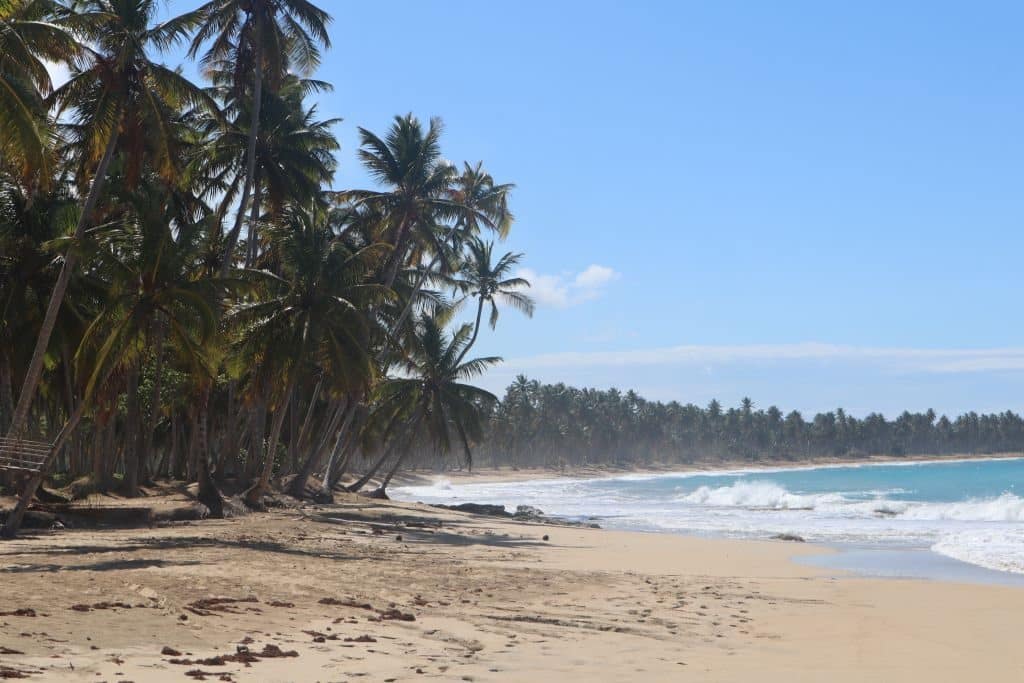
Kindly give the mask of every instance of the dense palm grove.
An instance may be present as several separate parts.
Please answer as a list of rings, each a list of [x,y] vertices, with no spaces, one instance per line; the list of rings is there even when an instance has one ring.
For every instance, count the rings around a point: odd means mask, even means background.
[[[468,459],[496,398],[468,383],[499,359],[470,356],[482,326],[496,324],[499,304],[533,313],[526,282],[511,276],[520,254],[495,255],[493,241],[506,238],[512,222],[508,185],[497,183],[480,164],[454,166],[442,158],[440,121],[398,115],[381,136],[360,127],[359,160],[376,182],[372,189],[332,190],[339,143],[311,100],[332,86],[312,77],[329,44],[331,16],[306,0],[211,0],[191,13],[161,20],[159,0],[0,0],[0,434],[54,443],[45,470],[76,491],[119,491],[131,497],[158,477],[197,482],[199,496],[216,515],[222,506],[219,490],[230,481],[254,507],[284,474],[294,495],[312,495],[363,474],[350,488],[357,490],[377,476],[387,483],[412,451]],[[199,83],[160,61],[166,50],[185,47],[203,75]],[[21,511],[42,477],[19,481],[6,474],[8,488],[23,487]],[[71,72],[65,84],[52,84],[48,67],[57,63]],[[459,309],[476,318],[474,324],[453,324]],[[8,534],[18,527],[20,511],[8,519]]]
[[[892,456],[1024,452],[1024,419],[1012,412],[982,415],[970,413],[951,419],[933,413],[904,413],[891,421],[876,412],[858,420],[839,409],[805,419],[797,410],[785,414],[777,408],[757,409],[748,398],[739,406],[726,409],[714,400],[705,409],[695,405],[647,401],[632,391],[578,389],[559,384],[544,384],[519,376],[492,415],[486,439],[477,452],[477,462],[490,465],[558,467],[605,464],[625,467],[652,464],[774,459],[787,460],[828,457],[854,457],[879,454]]]

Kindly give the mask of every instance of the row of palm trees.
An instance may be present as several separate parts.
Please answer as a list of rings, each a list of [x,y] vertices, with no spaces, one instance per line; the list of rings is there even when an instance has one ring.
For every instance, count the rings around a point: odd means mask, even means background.
[[[159,0],[0,0],[0,432],[16,438],[54,441],[44,472],[23,482],[18,506],[3,531],[11,535],[46,473],[81,491],[119,489],[131,497],[147,482],[164,476],[198,483],[198,496],[217,515],[221,510],[220,482],[247,482],[245,501],[259,507],[275,476],[293,475],[289,485],[294,495],[322,495],[361,470],[353,491],[382,476],[381,494],[411,453],[470,455],[495,397],[467,383],[500,359],[470,357],[487,307],[492,328],[505,304],[532,315],[527,282],[513,276],[521,254],[495,255],[490,235],[505,239],[513,222],[508,200],[512,185],[497,183],[481,164],[454,166],[441,156],[441,121],[398,115],[382,137],[360,127],[359,159],[377,183],[373,189],[333,191],[338,142],[309,99],[331,86],[312,77],[329,40],[330,15],[306,0],[211,0],[194,11],[158,22]],[[203,85],[157,60],[161,51],[183,44],[202,69]],[[53,63],[69,69],[68,81],[55,87],[48,73]],[[472,305],[476,322],[455,325],[461,307]]]
[[[751,399],[744,399],[739,406],[726,409],[716,400],[703,409],[697,405],[648,401],[631,391],[579,389],[560,384],[544,384],[519,375],[489,417],[484,438],[476,453],[477,462],[488,466],[551,467],[598,465],[630,466],[672,463],[712,462],[716,460],[795,460],[826,457],[854,457],[880,454],[893,456],[1024,452],[1024,418],[1012,412],[980,415],[972,412],[950,419],[930,410],[923,413],[904,412],[891,421],[877,412],[858,419],[841,409],[817,414],[808,420],[795,410],[784,415],[776,406],[756,410]]]

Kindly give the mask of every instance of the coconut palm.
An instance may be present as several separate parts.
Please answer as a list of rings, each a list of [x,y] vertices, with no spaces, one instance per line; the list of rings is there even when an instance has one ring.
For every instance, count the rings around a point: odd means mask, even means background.
[[[368,207],[380,221],[379,229],[381,238],[393,247],[380,275],[382,283],[389,287],[393,285],[414,244],[429,245],[438,240],[438,228],[444,221],[455,217],[454,207],[448,195],[457,174],[454,167],[442,158],[440,147],[442,125],[439,119],[432,118],[426,131],[416,117],[409,115],[396,117],[386,136],[381,138],[364,128],[359,128],[361,143],[359,157],[373,178],[388,190],[352,190],[340,194],[342,198]]]
[[[57,6],[48,0],[0,0],[0,160],[18,177],[24,179],[35,178],[38,182],[47,183],[52,176],[50,144],[52,133],[44,98],[53,90],[46,62],[69,62],[80,53],[80,45],[65,28],[51,22]]]
[[[82,0],[61,16],[65,25],[89,43],[87,62],[73,71],[70,80],[52,93],[48,101],[60,111],[71,110],[82,170],[95,169],[73,236],[81,238],[95,211],[110,166],[122,137],[125,144],[127,168],[141,169],[143,154],[152,155],[147,161],[163,175],[173,177],[176,168],[170,120],[181,107],[199,107],[216,112],[216,102],[181,74],[149,59],[149,50],[169,48],[184,38],[200,17],[194,12],[153,25],[159,0]],[[12,420],[11,433],[21,433],[42,374],[43,361],[77,257],[71,251],[65,259],[52,292]]]
[[[167,221],[168,214],[180,211],[171,192],[157,184],[148,184],[136,190],[131,198],[134,210],[124,218],[99,227],[93,231],[95,252],[90,258],[94,271],[108,283],[108,292],[102,306],[85,332],[76,359],[83,384],[82,400],[90,403],[102,386],[101,379],[118,369],[129,378],[128,408],[135,411],[140,403],[136,391],[141,362],[152,353],[161,359],[165,346],[173,352],[177,366],[195,376],[210,377],[213,372],[207,346],[216,332],[216,311],[227,290],[236,288],[236,283],[213,277],[195,277],[194,261],[197,231],[185,224],[188,219],[179,213],[177,221]],[[130,429],[125,458],[125,490],[131,496],[137,492],[144,435],[139,414],[128,419]]]
[[[455,220],[433,244],[431,260],[425,267],[420,267],[409,296],[403,297],[406,302],[404,307],[393,326],[393,334],[404,325],[413,308],[426,281],[433,276],[447,277],[456,269],[460,250],[466,239],[480,235],[482,227],[494,232],[503,239],[508,235],[513,219],[508,203],[508,196],[515,185],[509,184],[496,184],[493,178],[483,167],[482,161],[473,166],[465,162],[463,172],[454,179],[448,191],[448,197]],[[412,257],[412,263],[421,263],[424,259],[423,250],[417,250]]]
[[[480,329],[482,315],[485,305],[490,305],[489,326],[495,329],[499,316],[498,301],[508,304],[531,318],[535,307],[532,299],[518,290],[531,286],[526,279],[509,276],[521,260],[524,254],[508,252],[492,264],[494,242],[485,242],[475,236],[467,242],[465,262],[451,281],[456,290],[462,292],[465,296],[477,298],[477,310],[472,335],[463,349],[457,362],[462,360],[476,342]]]
[[[410,446],[422,433],[436,452],[447,454],[458,448],[464,456],[467,463],[472,463],[472,443],[483,437],[482,412],[497,401],[496,397],[484,390],[465,383],[501,360],[497,357],[484,357],[462,362],[461,357],[471,334],[471,326],[463,325],[449,337],[435,318],[427,317],[418,322],[416,332],[411,336],[402,370],[405,376],[390,378],[381,384],[374,398],[375,406],[368,433],[377,433],[384,439],[390,441],[390,445],[366,474],[353,484],[350,490],[358,491],[374,477],[396,448],[403,449],[374,495],[384,496],[388,485],[411,451]]]
[[[306,0],[211,0],[198,9],[204,22],[194,36],[189,53],[193,58],[209,43],[200,63],[207,67],[233,63],[236,67],[232,84],[236,99],[247,99],[251,104],[242,194],[234,225],[226,238],[222,276],[230,266],[251,194],[256,182],[257,144],[262,117],[264,80],[270,92],[277,92],[291,69],[308,74],[320,63],[320,47],[331,47],[327,27],[331,21],[330,15]]]
[[[367,387],[375,375],[370,345],[371,324],[366,311],[385,297],[388,290],[365,281],[377,266],[385,249],[376,243],[353,251],[333,233],[322,211],[311,211],[293,205],[269,230],[272,254],[282,267],[281,276],[266,275],[266,292],[259,300],[241,305],[231,313],[231,324],[241,331],[233,361],[235,373],[247,376],[249,391],[268,401],[274,413],[267,450],[258,482],[247,493],[247,502],[256,505],[266,490],[273,471],[275,453],[292,395],[299,380],[315,366],[329,379],[334,391],[351,393]]]
[[[272,216],[280,213],[288,202],[308,202],[320,195],[320,188],[332,184],[336,164],[333,154],[341,147],[330,129],[341,119],[319,119],[316,106],[306,106],[302,99],[309,93],[330,90],[330,85],[289,75],[278,93],[264,91],[261,112],[261,123],[257,139],[254,188],[249,223],[246,265],[251,266],[256,260],[258,240],[258,219],[265,204]],[[224,193],[220,203],[222,212],[237,195],[244,177],[241,171],[245,166],[250,124],[248,99],[237,103],[228,98],[226,110],[238,110],[226,127],[211,116],[203,124],[209,142],[196,157],[192,173],[198,177],[215,178],[221,181],[210,186],[211,191]]]

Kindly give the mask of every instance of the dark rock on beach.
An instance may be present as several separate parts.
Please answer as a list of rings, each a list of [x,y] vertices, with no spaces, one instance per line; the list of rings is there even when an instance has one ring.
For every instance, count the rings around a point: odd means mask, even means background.
[[[433,507],[475,514],[502,517],[512,517],[513,515],[507,511],[503,505],[482,504],[474,503],[465,503],[457,505],[449,505],[437,504]]]

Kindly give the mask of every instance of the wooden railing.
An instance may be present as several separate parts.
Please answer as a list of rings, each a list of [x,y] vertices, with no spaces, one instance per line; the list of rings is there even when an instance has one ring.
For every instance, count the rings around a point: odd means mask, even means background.
[[[51,444],[47,443],[0,436],[0,470],[15,470],[31,472],[40,472],[51,449]]]

